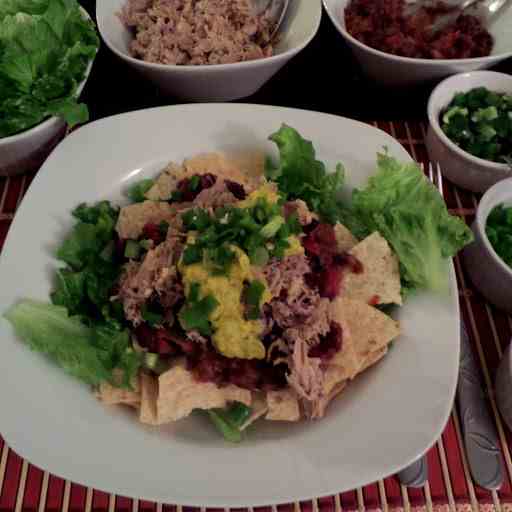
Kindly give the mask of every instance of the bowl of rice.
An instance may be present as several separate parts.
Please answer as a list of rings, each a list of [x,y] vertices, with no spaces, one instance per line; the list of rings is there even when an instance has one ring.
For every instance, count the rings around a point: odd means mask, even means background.
[[[165,94],[189,101],[229,101],[249,96],[259,90],[267,81],[312,40],[319,28],[322,11],[321,0],[292,0],[277,35],[272,36],[273,28],[267,12],[257,15],[251,10],[249,0],[138,0],[98,0],[96,10],[99,31],[107,46],[120,58],[154,83]]]

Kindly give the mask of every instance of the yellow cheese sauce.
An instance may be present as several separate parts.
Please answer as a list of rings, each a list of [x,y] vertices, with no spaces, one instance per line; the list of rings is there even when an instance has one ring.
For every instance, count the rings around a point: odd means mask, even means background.
[[[275,185],[267,182],[260,187],[248,195],[246,199],[237,202],[235,207],[242,208],[249,208],[256,205],[259,198],[266,199],[268,203],[273,204],[277,203],[280,198],[280,196]]]
[[[265,347],[260,339],[263,328],[261,320],[246,320],[244,316],[244,306],[242,302],[242,294],[245,282],[249,282],[255,279],[248,256],[238,248],[232,245],[231,249],[236,253],[237,259],[231,266],[227,275],[212,275],[207,265],[200,263],[189,265],[180,264],[180,269],[187,294],[189,293],[190,285],[195,282],[200,284],[200,298],[212,294],[219,304],[208,317],[213,327],[212,341],[217,350],[226,357],[246,359],[263,359],[265,355]],[[265,290],[259,305],[269,302],[272,298],[265,282]]]
[[[227,275],[214,275],[205,261],[189,265],[178,264],[187,296],[192,283],[200,283],[200,299],[211,294],[219,304],[209,316],[213,329],[212,341],[217,351],[227,357],[246,359],[264,359],[266,351],[261,339],[263,328],[261,320],[245,320],[245,307],[242,301],[242,295],[245,284],[257,279],[266,286],[260,302],[260,306],[271,301],[272,297],[261,272],[252,268],[247,254],[236,246],[229,246],[236,253],[236,259],[231,265]],[[266,183],[254,191],[246,199],[236,203],[237,208],[249,208],[255,205],[259,199],[264,199],[273,205],[281,199],[274,184]],[[297,254],[303,254],[304,250],[298,236],[290,236],[287,240],[290,245],[284,252],[285,257]],[[189,232],[188,243],[193,243],[197,233]]]

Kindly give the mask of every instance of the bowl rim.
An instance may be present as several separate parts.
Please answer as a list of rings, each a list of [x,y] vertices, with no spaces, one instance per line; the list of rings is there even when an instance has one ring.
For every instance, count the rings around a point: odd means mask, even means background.
[[[503,203],[507,200],[500,199],[499,201],[491,200],[490,197],[499,188],[503,187],[504,183],[502,182],[506,182],[505,185],[510,185],[510,201],[512,201],[512,177],[500,181],[487,190],[482,197],[478,206],[475,221],[475,227],[482,241],[484,248],[498,266],[500,268],[512,279],[512,268],[507,265],[495,250],[487,236],[486,229],[487,220],[490,214],[495,207]],[[484,214],[484,210],[488,210],[486,214]]]
[[[440,127],[438,116],[434,111],[437,107],[437,97],[442,89],[448,88],[453,90],[453,96],[456,92],[456,88],[451,86],[451,82],[455,82],[462,77],[467,78],[471,76],[488,77],[493,76],[503,78],[510,81],[512,95],[512,76],[507,74],[493,71],[483,70],[477,70],[453,75],[443,80],[434,88],[429,97],[427,109],[429,124],[432,129],[440,140],[453,152],[472,163],[485,168],[486,171],[498,171],[509,172],[512,178],[512,172],[509,165],[504,163],[493,162],[473,155],[457,146],[452,140],[447,137]]]
[[[98,8],[99,1],[96,2],[96,14],[97,26],[102,39],[108,48],[115,54],[122,59],[128,62],[146,69],[159,70],[171,70],[182,71],[191,73],[223,71],[236,69],[253,68],[263,66],[267,63],[277,62],[288,59],[301,51],[311,42],[318,32],[320,27],[323,13],[322,4],[321,0],[306,0],[305,3],[312,3],[316,1],[318,6],[318,11],[316,23],[310,34],[302,43],[283,52],[271,56],[248,61],[221,64],[199,65],[192,65],[188,64],[184,65],[155,63],[141,60],[119,50],[113,45],[103,29],[103,25],[102,21],[106,18],[99,16]]]
[[[52,116],[38,124],[21,132],[2,138],[0,136],[0,147],[8,144],[22,141],[30,138],[40,132],[44,131],[61,119],[57,116]],[[81,94],[90,76],[93,65],[99,50],[99,45],[94,55],[90,60],[85,71],[85,75],[83,80],[78,86],[76,93],[77,99]],[[81,6],[79,6],[81,11],[85,18],[95,25],[93,20],[87,11]]]
[[[394,61],[411,64],[436,65],[452,65],[456,66],[466,64],[470,62],[476,64],[483,64],[508,58],[512,56],[512,50],[508,52],[483,57],[450,59],[427,59],[401,56],[388,53],[382,51],[371,47],[363,43],[351,35],[340,21],[339,17],[331,8],[328,4],[328,0],[322,0],[323,4],[328,15],[333,23],[341,34],[352,43],[362,49],[377,56],[387,58]]]

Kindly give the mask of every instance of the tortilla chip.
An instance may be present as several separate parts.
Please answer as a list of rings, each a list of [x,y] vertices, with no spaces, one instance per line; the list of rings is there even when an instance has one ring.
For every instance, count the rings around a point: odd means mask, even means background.
[[[342,223],[337,223],[334,227],[335,234],[337,245],[338,251],[343,252],[347,252],[351,250],[355,246],[358,244],[358,241],[346,227]]]
[[[373,363],[371,361],[376,352],[383,351],[391,341],[400,334],[399,323],[375,308],[364,303],[343,297],[335,300],[332,304],[332,312],[334,321],[343,320],[348,327],[348,333],[344,331],[342,350],[333,357],[331,364],[335,366],[343,366],[349,369],[348,378],[352,378],[358,373]]]
[[[330,315],[332,320],[340,325],[342,329],[342,344],[341,349],[331,360],[325,373],[324,388],[324,393],[327,395],[338,382],[354,378],[358,372],[361,365],[361,361],[357,354],[349,324],[347,323],[345,314],[340,304],[340,298],[330,304]]]
[[[257,177],[250,175],[254,168],[254,163],[250,160],[245,160],[239,155],[233,158],[221,153],[207,153],[189,159],[184,162],[184,166],[188,175],[211,173],[241,184],[252,190],[255,186],[255,180],[259,180],[261,174]],[[263,169],[264,165],[263,159],[260,164],[260,168]],[[245,164],[246,168],[240,166]]]
[[[169,204],[165,202],[144,201],[144,202],[132,204],[121,208],[117,224],[116,229],[121,239],[137,239],[143,231],[144,226],[148,223],[160,224],[163,220],[171,224],[176,215],[176,209]]]
[[[375,232],[351,249],[349,253],[359,260],[363,266],[363,272],[359,274],[351,272],[346,273],[343,280],[343,296],[352,299],[375,305],[393,303],[402,305],[399,265],[398,261],[387,242],[379,233]]]
[[[101,382],[99,388],[97,395],[98,399],[107,405],[127,404],[128,405],[137,406],[141,400],[141,395],[138,384],[138,380],[134,390],[132,390],[121,388],[117,388],[106,382]]]
[[[268,411],[265,417],[267,420],[280,421],[299,421],[301,416],[298,399],[295,393],[289,389],[267,392],[267,397]]]
[[[251,392],[233,385],[229,385],[223,388],[218,387],[212,383],[197,382],[191,373],[185,369],[184,360],[179,360],[175,366],[159,377],[159,395],[157,401],[157,418],[159,424],[175,421],[187,416],[195,409],[223,408],[230,402],[236,401],[247,405],[251,405]]]
[[[386,355],[388,351],[388,347],[387,346],[379,350],[373,352],[368,355],[364,361],[360,371],[362,372],[364,371],[375,364]]]
[[[158,384],[157,378],[143,373],[141,376],[141,399],[139,419],[142,423],[152,425],[158,425],[157,410]]]
[[[157,178],[153,186],[146,192],[145,197],[150,200],[157,201],[165,201],[170,199],[172,193],[175,189],[177,183],[185,173],[185,169],[181,166],[172,162],[168,164],[168,165]]]
[[[193,176],[210,173],[228,180],[234,181],[243,185],[247,192],[256,188],[263,173],[264,165],[264,155],[259,153],[240,154],[229,157],[220,153],[206,153],[184,161],[182,167],[171,162],[160,175],[151,189],[145,194],[146,198],[153,200],[168,200],[180,180]]]
[[[311,410],[311,418],[315,419],[318,418],[322,418],[325,414],[326,409],[329,403],[344,390],[347,385],[347,381],[344,380],[334,385],[328,394],[316,401],[314,403]]]

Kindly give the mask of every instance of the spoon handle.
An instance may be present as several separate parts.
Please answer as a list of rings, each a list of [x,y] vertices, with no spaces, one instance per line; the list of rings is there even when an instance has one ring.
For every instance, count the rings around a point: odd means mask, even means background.
[[[422,456],[422,457],[399,472],[397,476],[401,484],[407,487],[411,487],[416,488],[424,486],[427,481],[428,477],[428,466],[426,456]]]
[[[458,402],[462,431],[468,464],[473,478],[478,485],[486,489],[495,490],[500,488],[504,479],[504,469],[497,431],[489,412],[484,393],[478,366],[474,358],[467,332],[463,322],[461,325],[461,341],[460,364],[458,384]]]

